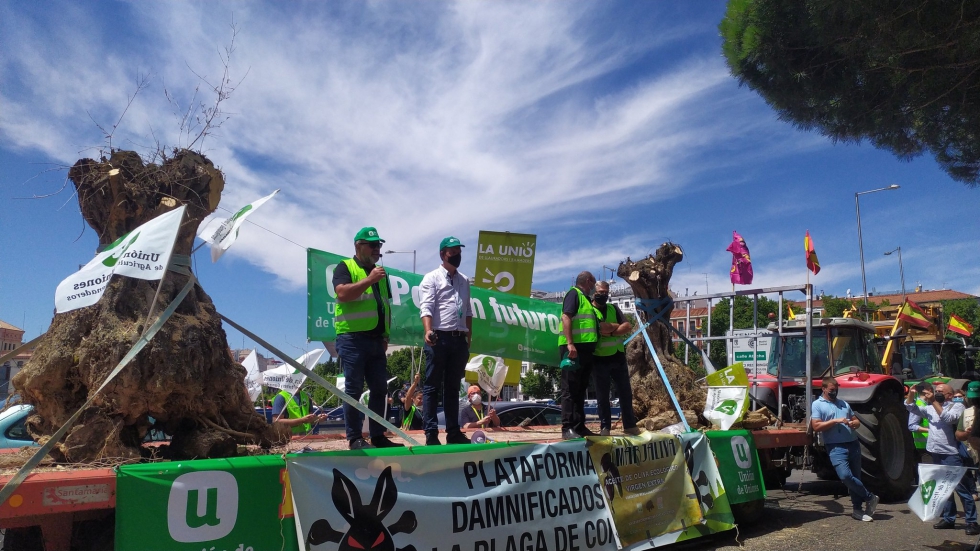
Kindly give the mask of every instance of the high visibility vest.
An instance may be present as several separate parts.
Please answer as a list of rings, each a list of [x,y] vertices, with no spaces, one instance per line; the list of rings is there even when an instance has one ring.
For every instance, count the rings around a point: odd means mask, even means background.
[[[597,347],[593,356],[600,357],[611,356],[618,352],[624,352],[623,336],[606,336],[600,335]],[[613,320],[609,323],[616,323],[616,317],[615,306],[607,302],[605,315],[599,321],[605,322],[607,320]]]
[[[336,334],[341,335],[346,333],[370,331],[376,328],[379,322],[377,304],[374,294],[373,286],[369,286],[357,299],[347,302],[337,302],[334,320]],[[378,281],[381,294],[381,299],[384,315],[384,329],[383,334],[386,338],[389,334],[390,316],[390,305],[387,278]],[[354,259],[348,259],[343,261],[348,268],[353,284],[366,278],[367,274],[364,269],[359,266]]]
[[[286,408],[290,419],[299,419],[309,415],[311,405],[309,396],[304,392],[300,391],[298,404],[293,394],[284,390],[279,393],[286,401]],[[292,434],[307,434],[312,428],[310,423],[305,423],[291,427]]]
[[[921,450],[925,450],[928,437],[928,431],[913,431],[913,441],[915,449]],[[920,421],[920,426],[928,429],[929,423],[928,418],[922,417]],[[927,405],[923,400],[916,398],[916,405],[921,407]]]
[[[593,343],[598,341],[597,320],[597,311],[582,291],[577,287],[572,287],[569,292],[575,291],[578,296],[578,309],[575,315],[571,319],[572,343]],[[568,344],[563,329],[559,335],[558,341],[559,346]]]

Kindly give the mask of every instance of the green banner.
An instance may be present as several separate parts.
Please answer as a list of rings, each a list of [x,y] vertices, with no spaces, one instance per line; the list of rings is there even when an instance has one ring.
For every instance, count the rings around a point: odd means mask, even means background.
[[[557,339],[561,328],[561,304],[472,287],[471,292],[471,305],[473,312],[473,334],[470,352],[551,365],[559,364]],[[308,339],[316,341],[334,341],[336,337],[333,321],[336,304],[336,294],[332,286],[333,270],[346,257],[308,248]],[[419,345],[423,342],[422,327],[418,304],[418,288],[423,275],[386,268],[392,292],[392,321],[390,343],[400,345]]]
[[[290,551],[298,549],[285,462],[281,456],[257,456],[238,458],[157,463],[121,466],[117,478],[117,494],[115,548],[148,551],[198,551],[202,549],[218,551]]]
[[[480,231],[476,263],[475,286],[484,289],[489,289],[523,297],[530,297],[536,241],[536,235],[505,232]],[[506,359],[505,363],[508,369],[505,384],[520,384],[521,361],[516,359]]]
[[[711,448],[718,462],[720,473],[728,495],[729,503],[736,504],[764,499],[766,495],[761,469],[756,448],[750,431],[744,430],[734,431],[709,431],[705,432],[711,443]]]

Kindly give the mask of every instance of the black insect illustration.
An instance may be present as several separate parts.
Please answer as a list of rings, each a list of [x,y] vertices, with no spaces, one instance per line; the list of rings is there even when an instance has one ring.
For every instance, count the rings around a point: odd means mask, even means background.
[[[713,497],[711,493],[710,485],[705,470],[700,470],[695,476],[694,467],[694,442],[690,441],[686,443],[684,451],[685,455],[685,461],[693,482],[695,492],[695,496],[705,514],[713,507]]]
[[[397,522],[387,527],[382,522],[395,505],[398,494],[389,465],[382,473],[377,482],[374,494],[369,504],[362,504],[360,496],[353,482],[337,469],[333,470],[334,480],[331,492],[332,499],[337,510],[350,525],[346,535],[332,528],[326,519],[315,520],[306,537],[306,550],[310,551],[311,547],[327,542],[339,543],[338,551],[415,551],[413,544],[396,550],[392,535],[400,533],[412,533],[417,527],[417,520],[413,511],[405,511]]]

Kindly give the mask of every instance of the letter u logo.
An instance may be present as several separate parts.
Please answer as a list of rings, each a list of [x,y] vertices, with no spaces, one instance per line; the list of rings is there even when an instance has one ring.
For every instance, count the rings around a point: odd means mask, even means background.
[[[230,534],[236,524],[239,499],[237,481],[232,474],[224,471],[203,471],[183,474],[175,479],[172,485],[168,502],[167,522],[170,535],[175,541],[183,543],[195,543],[220,539]]]

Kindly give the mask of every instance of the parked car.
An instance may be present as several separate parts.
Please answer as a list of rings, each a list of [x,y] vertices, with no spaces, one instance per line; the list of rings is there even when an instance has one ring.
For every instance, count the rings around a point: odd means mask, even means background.
[[[526,401],[522,402],[513,402],[497,401],[492,404],[497,413],[503,427],[554,425],[561,425],[561,410],[557,406]],[[439,412],[437,417],[440,428],[445,428],[445,416],[443,412]]]
[[[39,446],[30,436],[27,431],[25,424],[27,418],[33,410],[33,406],[25,404],[15,404],[0,412],[0,449],[4,449],[19,448],[25,446]]]

